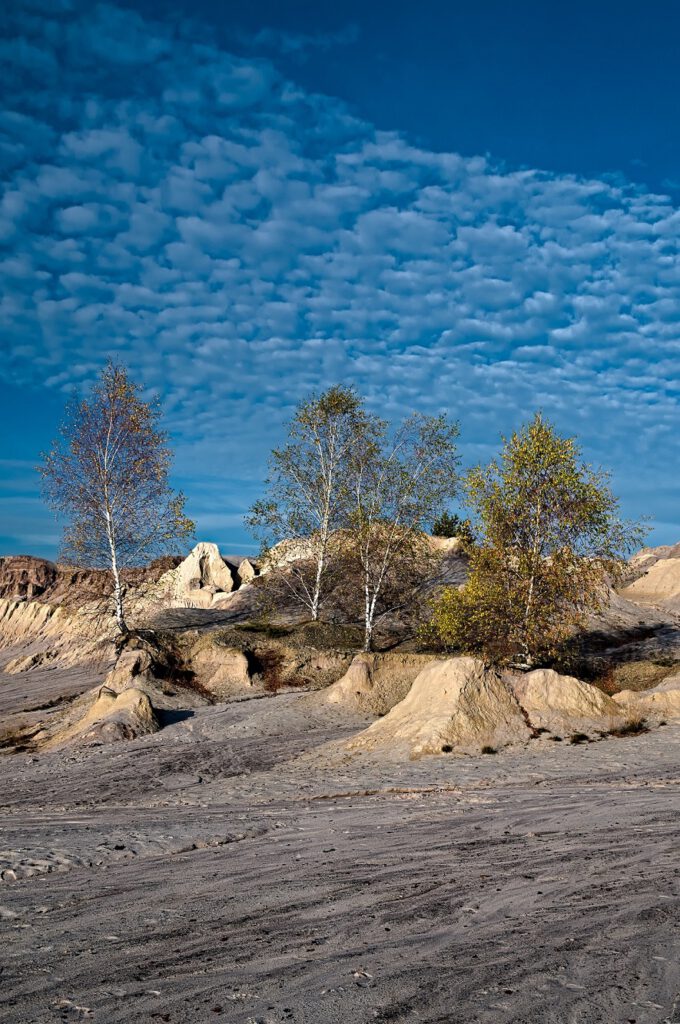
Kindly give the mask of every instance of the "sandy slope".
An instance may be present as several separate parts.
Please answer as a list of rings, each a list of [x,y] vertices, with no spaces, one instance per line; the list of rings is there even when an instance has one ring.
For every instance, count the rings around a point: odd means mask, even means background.
[[[367,722],[304,694],[287,694],[197,710],[158,733],[126,744],[33,756],[0,757],[0,1019],[17,1024],[90,1020],[105,1023],[322,1022],[416,1021],[563,1024],[680,1022],[679,726],[668,726],[646,735],[577,746],[537,740],[524,750],[480,758],[441,757],[401,763],[347,752],[343,742]]]

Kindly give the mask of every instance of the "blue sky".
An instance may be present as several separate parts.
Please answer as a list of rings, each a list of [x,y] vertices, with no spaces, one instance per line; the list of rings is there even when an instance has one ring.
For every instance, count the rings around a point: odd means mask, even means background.
[[[514,4],[250,2],[207,2],[100,4],[61,0],[10,0],[0,42],[4,105],[0,116],[0,338],[0,551],[56,555],[59,527],[41,505],[33,466],[55,433],[70,389],[86,385],[110,355],[122,360],[150,392],[161,394],[177,454],[175,482],[184,488],[200,535],[237,554],[254,548],[240,520],[260,490],[268,453],[297,402],[311,391],[339,381],[356,384],[374,410],[394,418],[410,411],[447,412],[460,420],[465,464],[489,458],[499,439],[540,408],[564,431],[580,436],[588,459],[609,467],[628,514],[654,517],[653,543],[680,539],[679,414],[680,326],[680,145],[678,139],[680,9],[673,3]]]

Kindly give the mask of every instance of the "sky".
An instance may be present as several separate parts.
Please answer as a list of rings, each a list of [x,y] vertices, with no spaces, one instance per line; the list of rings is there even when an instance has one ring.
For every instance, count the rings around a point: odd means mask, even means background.
[[[227,554],[255,551],[241,518],[262,491],[268,455],[300,400],[336,382],[354,384],[372,410],[395,421],[410,412],[447,413],[460,422],[463,465],[489,460],[505,436],[540,409],[563,433],[579,436],[587,461],[608,468],[626,516],[651,516],[650,544],[680,540],[680,135],[680,6],[669,2],[501,3],[270,0],[95,3],[72,0],[8,0],[0,17],[0,552],[57,556],[60,526],[42,504],[35,464],[56,434],[69,393],[85,390],[109,357],[123,362],[148,395],[160,396],[176,455],[172,482],[184,490],[199,539],[216,541]]]

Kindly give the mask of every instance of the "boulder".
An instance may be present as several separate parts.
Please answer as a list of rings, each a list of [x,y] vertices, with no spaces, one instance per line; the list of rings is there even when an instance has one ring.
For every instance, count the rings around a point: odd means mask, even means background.
[[[540,728],[561,736],[579,733],[591,734],[608,727],[621,718],[621,709],[612,699],[595,687],[573,677],[562,675],[550,669],[540,669],[525,674],[509,677],[510,686],[533,727]]]
[[[515,696],[497,673],[473,657],[459,657],[431,663],[418,674],[407,696],[386,715],[349,742],[350,749],[407,751],[411,758],[452,750],[458,752],[477,752],[486,746],[496,748],[512,744],[524,744],[531,738],[531,732]]]
[[[184,607],[210,608],[216,599],[232,592],[235,588],[235,582],[230,568],[222,558],[215,543],[200,542],[180,564],[162,577],[160,583],[169,585],[171,603]]]
[[[259,571],[255,563],[251,560],[247,558],[243,558],[240,562],[236,571],[240,586],[249,583],[258,575]]]
[[[344,675],[321,693],[323,703],[341,705],[360,712],[381,715],[385,714],[406,697],[414,681],[424,667],[432,661],[434,656],[414,654],[364,653],[355,656]]]

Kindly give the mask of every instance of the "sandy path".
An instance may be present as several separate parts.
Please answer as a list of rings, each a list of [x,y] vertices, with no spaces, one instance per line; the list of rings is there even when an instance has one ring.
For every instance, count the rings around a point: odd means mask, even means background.
[[[667,727],[649,735],[576,747],[539,741],[525,751],[472,760],[449,757],[396,765],[343,753],[336,741],[362,725],[297,694],[202,710],[150,737],[124,745],[65,754],[0,757],[0,854],[8,872],[35,863],[27,877],[0,882],[0,1019],[17,1024],[87,1020],[116,1023],[301,1022],[437,1021],[494,1024],[660,1024],[680,1021],[680,790],[678,775],[680,727]]]

